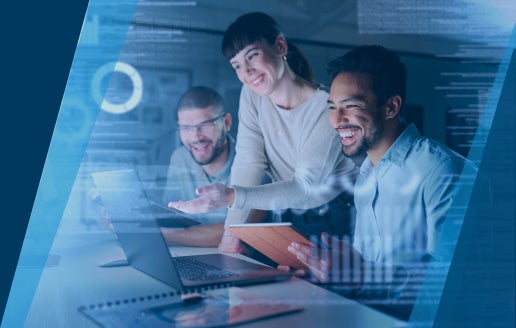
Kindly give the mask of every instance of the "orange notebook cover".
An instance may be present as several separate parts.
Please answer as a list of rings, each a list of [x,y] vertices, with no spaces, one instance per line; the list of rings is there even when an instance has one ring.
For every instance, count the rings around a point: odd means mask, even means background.
[[[293,241],[302,244],[311,245],[310,241],[293,227],[291,223],[286,222],[284,223],[273,223],[235,224],[228,227],[229,232],[236,236],[277,263],[283,265],[287,265],[295,269],[306,269],[305,265],[297,259],[295,255],[289,252],[287,248]]]

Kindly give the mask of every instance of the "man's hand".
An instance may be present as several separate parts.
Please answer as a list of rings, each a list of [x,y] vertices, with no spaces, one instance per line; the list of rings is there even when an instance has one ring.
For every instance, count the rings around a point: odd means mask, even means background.
[[[344,274],[349,275],[358,275],[353,281],[359,283],[362,281],[362,268],[364,261],[360,254],[347,240],[343,240],[333,237],[330,238],[326,233],[321,234],[322,246],[318,247],[311,245],[306,245],[293,242],[288,248],[289,252],[293,253],[298,259],[306,265],[314,276],[322,283],[337,283],[344,282]]]
[[[233,204],[235,197],[235,190],[220,183],[215,183],[210,185],[197,188],[196,193],[201,197],[187,201],[173,201],[168,203],[168,206],[184,212],[193,214],[200,213],[205,213],[221,207],[234,205]]]
[[[225,232],[219,245],[219,251],[226,253],[242,253],[244,249],[241,244],[241,243],[240,239],[233,235],[227,232]]]
[[[313,245],[309,245],[292,242],[290,246],[288,247],[288,251],[294,254],[297,258],[299,260],[307,266],[312,274],[321,282],[326,283],[329,279],[329,275],[331,264],[331,257],[324,254],[329,252],[325,249],[319,249]],[[297,271],[296,275],[302,275],[307,273],[302,270],[298,272]]]

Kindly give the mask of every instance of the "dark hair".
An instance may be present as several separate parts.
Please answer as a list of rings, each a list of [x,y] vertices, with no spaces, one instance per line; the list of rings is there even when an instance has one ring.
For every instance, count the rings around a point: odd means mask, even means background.
[[[372,81],[372,89],[377,98],[378,105],[384,104],[392,95],[399,95],[404,101],[406,96],[406,87],[407,73],[405,65],[401,62],[398,55],[391,51],[381,46],[375,45],[361,46],[350,51],[344,55],[333,60],[328,65],[328,73],[333,81],[338,74],[346,72],[355,73],[369,73]],[[405,111],[400,111],[399,118],[402,123],[404,119]]]
[[[185,92],[181,97],[178,102],[177,111],[194,108],[204,108],[212,106],[215,113],[219,115],[224,112],[224,104],[222,96],[216,91],[210,88],[203,86],[194,86]]]
[[[312,69],[305,57],[299,49],[291,42],[287,42],[288,47],[288,51],[286,55],[287,61],[291,69],[298,75],[309,82],[314,83],[315,79]]]
[[[225,31],[221,47],[222,53],[228,62],[231,59],[248,45],[264,40],[270,45],[274,44],[278,36],[282,34],[281,28],[275,20],[267,14],[259,12],[251,12],[243,15],[236,19]],[[287,42],[288,50],[286,57],[290,68],[299,76],[308,81],[313,82],[314,78],[312,70],[307,60],[297,47],[290,42]]]

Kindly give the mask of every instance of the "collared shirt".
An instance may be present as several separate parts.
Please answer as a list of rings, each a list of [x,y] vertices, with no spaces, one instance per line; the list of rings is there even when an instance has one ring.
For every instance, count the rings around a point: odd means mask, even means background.
[[[368,156],[360,168],[355,187],[355,204],[357,211],[354,246],[368,261],[398,263],[416,260],[426,253],[438,258],[445,257],[449,254],[438,254],[436,245],[447,213],[457,191],[456,187],[465,164],[476,172],[474,164],[437,142],[421,136],[414,125],[409,125],[391,146],[375,167]]]
[[[199,164],[195,162],[188,150],[182,146],[173,152],[168,170],[166,186],[163,195],[163,201],[166,205],[169,201],[176,200],[189,200],[199,197],[195,193],[195,188],[217,182],[228,185],[229,183],[231,167],[235,154],[235,142],[232,138],[228,136],[229,142],[229,154],[227,162],[221,170],[214,175],[208,176]],[[189,215],[204,224],[220,223],[224,222],[227,214],[227,208],[224,207],[202,214]]]

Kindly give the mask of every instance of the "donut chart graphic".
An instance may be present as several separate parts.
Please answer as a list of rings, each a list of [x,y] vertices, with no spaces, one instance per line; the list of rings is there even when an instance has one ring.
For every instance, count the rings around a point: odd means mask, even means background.
[[[92,94],[95,101],[100,105],[101,109],[109,113],[116,114],[121,114],[126,113],[134,109],[138,105],[141,100],[143,92],[143,83],[140,75],[134,67],[124,62],[110,62],[100,67],[93,76],[92,83]],[[119,104],[112,103],[105,99],[104,98],[101,91],[101,83],[104,77],[105,77],[112,72],[119,72],[128,76],[132,82],[133,88],[132,94],[127,101]]]

